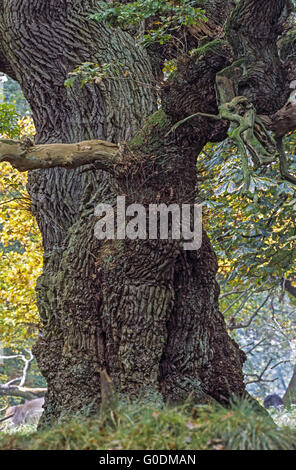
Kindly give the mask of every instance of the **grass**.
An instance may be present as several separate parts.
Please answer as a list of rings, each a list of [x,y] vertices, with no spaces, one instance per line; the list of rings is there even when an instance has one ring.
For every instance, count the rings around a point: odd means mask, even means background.
[[[15,434],[0,433],[0,450],[15,449],[38,450],[148,450],[289,450],[296,449],[296,431],[287,427],[280,427],[275,424],[268,415],[262,414],[255,411],[249,402],[235,403],[230,409],[218,405],[212,406],[193,406],[188,403],[179,407],[165,407],[161,409],[139,403],[127,404],[120,403],[116,409],[101,416],[90,418],[83,418],[75,419],[40,432],[28,427]]]

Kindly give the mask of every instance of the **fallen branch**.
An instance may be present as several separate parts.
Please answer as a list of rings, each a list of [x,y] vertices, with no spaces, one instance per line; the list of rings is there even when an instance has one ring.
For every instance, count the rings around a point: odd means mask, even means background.
[[[22,387],[10,385],[0,385],[0,395],[5,396],[13,396],[25,398],[27,400],[31,400],[35,398],[39,398],[44,397],[47,391],[47,388],[34,388]]]

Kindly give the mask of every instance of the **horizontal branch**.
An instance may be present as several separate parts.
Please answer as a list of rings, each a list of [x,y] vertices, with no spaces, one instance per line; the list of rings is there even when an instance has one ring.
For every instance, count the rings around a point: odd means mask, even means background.
[[[69,169],[73,169],[86,164],[96,163],[96,168],[112,173],[116,162],[119,151],[119,146],[110,142],[99,140],[95,140],[83,141],[78,143],[68,144],[57,143],[53,144],[35,145],[26,141],[4,140],[0,140],[0,162],[8,162],[20,172],[36,169],[43,169],[57,167],[63,167]]]
[[[262,115],[259,116],[261,120],[267,129],[272,131],[276,137],[282,137],[291,132],[295,131],[296,127],[296,105],[288,101],[281,109],[274,114],[270,116]]]
[[[40,397],[44,397],[47,390],[46,388],[35,388],[21,387],[10,385],[11,386],[4,385],[0,385],[0,395],[5,396],[12,396],[21,397],[26,399],[29,400]]]

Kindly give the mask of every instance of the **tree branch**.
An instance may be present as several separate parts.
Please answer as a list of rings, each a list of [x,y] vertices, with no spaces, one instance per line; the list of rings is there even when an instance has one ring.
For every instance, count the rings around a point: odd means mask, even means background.
[[[29,355],[29,359],[26,358],[25,355],[21,354],[10,356],[0,356],[0,359],[10,359],[19,358],[25,363],[22,375],[22,377],[20,377],[13,379],[4,385],[9,386],[10,386],[14,383],[18,381],[19,381],[19,387],[23,387],[25,383],[27,377],[27,373],[29,369],[31,363],[34,358],[34,357],[31,351],[25,350]]]
[[[264,374],[265,374],[269,367],[272,362],[272,360],[271,358],[265,366],[262,372],[258,374],[248,374],[245,376],[250,377],[254,377],[254,379],[246,382],[245,385],[247,385],[253,383],[269,382],[273,382],[278,379],[277,378],[273,379],[263,379]]]
[[[25,364],[23,369],[22,376],[11,380],[5,384],[0,384],[0,395],[9,396],[16,396],[24,398],[30,400],[34,398],[43,397],[48,389],[44,388],[32,388],[24,387],[25,382],[27,377],[27,373],[29,369],[31,363],[34,357],[31,351],[25,350],[29,355],[28,359],[22,354],[13,355],[7,356],[0,356],[0,359],[11,359],[20,358]],[[16,382],[19,382],[19,385],[12,385]]]
[[[25,366],[24,364],[23,374],[19,384],[20,387],[24,386],[24,385],[26,381],[28,371],[31,363],[34,358],[34,357],[31,351],[26,351],[28,352],[30,356],[29,359],[27,359],[24,357]]]
[[[0,140],[0,162],[8,162],[20,172],[36,169],[43,169],[57,167],[63,167],[69,169],[73,169],[86,164],[96,163],[96,168],[101,169],[110,173],[113,173],[114,166],[117,161],[117,156],[120,149],[118,145],[106,141],[96,140],[83,141],[78,143],[68,144],[57,143],[53,144],[36,145],[26,142],[10,140]]]
[[[246,347],[244,348],[252,346],[251,347],[251,348],[246,351],[245,351],[247,356],[253,352],[251,351],[253,351],[260,345],[261,345],[267,341],[267,338],[261,338],[260,341],[254,344],[254,342],[249,344],[245,346]]]
[[[20,387],[16,386],[0,385],[0,396],[12,396],[21,397],[26,399],[29,400],[40,397],[44,397],[47,391],[47,388],[36,388]]]
[[[260,311],[264,306],[270,297],[271,293],[270,290],[266,298],[251,316],[247,322],[245,323],[236,323],[232,325],[228,326],[229,330],[240,329],[244,328],[248,328],[251,324]],[[235,313],[233,316],[235,317],[235,316],[241,309],[240,307]]]

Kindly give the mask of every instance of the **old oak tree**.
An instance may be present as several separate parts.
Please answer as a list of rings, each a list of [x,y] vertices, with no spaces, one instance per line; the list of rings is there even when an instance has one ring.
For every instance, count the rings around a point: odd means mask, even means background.
[[[81,411],[95,412],[106,397],[106,382],[110,376],[115,391],[131,397],[150,396],[160,400],[178,402],[190,397],[197,403],[205,403],[213,399],[225,404],[234,396],[244,396],[245,390],[242,369],[245,355],[227,333],[224,320],[218,309],[219,288],[216,281],[217,261],[209,240],[204,232],[202,247],[197,251],[185,251],[178,240],[130,240],[100,241],[94,237],[94,208],[99,202],[116,203],[116,195],[125,195],[128,203],[195,203],[197,191],[196,159],[207,142],[219,142],[230,136],[237,145],[242,161],[244,190],[247,194],[252,168],[280,161],[279,177],[295,182],[295,177],[290,174],[282,143],[283,136],[295,128],[295,108],[289,100],[291,82],[295,81],[294,40],[290,24],[294,5],[288,0],[213,0],[187,2],[197,8],[204,8],[208,22],[188,21],[174,27],[175,18],[166,10],[172,33],[167,41],[152,42],[145,48],[138,43],[138,29],[149,29],[159,16],[157,11],[139,23],[121,28],[91,17],[98,9],[98,1],[92,0],[0,0],[0,70],[19,82],[32,110],[37,133],[35,142],[2,140],[0,144],[0,161],[7,161],[21,171],[29,170],[28,185],[33,210],[43,236],[44,269],[37,286],[38,305],[42,324],[42,332],[34,349],[40,369],[49,384],[42,425],[72,412]],[[67,88],[65,82],[76,67],[84,63],[118,64],[125,73],[88,81],[82,87],[77,81]],[[176,69],[167,80],[163,79],[164,62],[175,58]],[[185,2],[168,2],[173,10]]]

